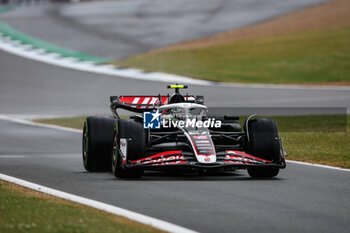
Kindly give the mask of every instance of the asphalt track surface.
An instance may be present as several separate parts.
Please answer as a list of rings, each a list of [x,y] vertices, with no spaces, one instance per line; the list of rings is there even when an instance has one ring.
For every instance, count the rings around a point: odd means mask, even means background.
[[[248,177],[245,171],[238,171],[228,175],[198,176],[174,176],[148,173],[140,180],[129,181],[116,179],[109,173],[88,173],[83,170],[81,158],[81,134],[24,125],[0,120],[0,172],[49,187],[101,201],[164,220],[202,232],[250,232],[258,230],[262,232],[347,232],[350,213],[350,172],[339,171],[293,164],[288,164],[287,169],[282,171],[276,180],[255,180]],[[0,70],[6,75],[2,77],[0,89],[1,108],[3,113],[30,114],[79,114],[89,111],[108,112],[108,94],[156,93],[163,88],[164,84],[160,84],[92,74],[65,69],[43,64],[0,52]],[[340,105],[347,106],[349,98],[349,90],[325,89],[275,89],[239,87],[235,88],[221,87],[214,88],[197,86],[190,89],[203,94],[213,103],[232,104],[240,101],[231,101],[249,91],[248,98],[243,101],[255,107],[256,100],[263,98],[267,103],[294,106],[325,106]]]
[[[114,76],[102,75],[62,68],[19,57],[0,51],[0,68],[1,72],[0,101],[1,114],[36,115],[70,115],[93,114],[104,114],[109,113],[109,95],[149,95],[166,94],[170,91],[165,88],[166,84],[162,83],[129,79]],[[350,89],[328,88],[300,88],[278,87],[227,86],[223,85],[207,86],[191,85],[190,89],[183,91],[192,94],[205,96],[206,104],[210,107],[245,107],[258,108],[265,107],[302,108],[306,111],[313,108],[320,108],[341,107],[349,109],[350,101]]]
[[[140,180],[123,180],[115,179],[110,173],[88,173],[83,170],[80,152],[81,134],[19,124],[0,120],[0,149],[0,172],[49,187],[114,205],[174,223],[201,232],[348,232],[348,222],[350,214],[350,172],[340,171],[300,165],[288,164],[288,168],[282,171],[277,179],[265,180],[255,180],[248,177],[245,171],[236,171],[232,173],[203,176],[191,175],[180,175],[176,176],[154,173],[148,173]]]
[[[237,171],[230,174],[220,174],[204,176],[190,175],[173,176],[168,174],[148,173],[140,180],[120,180],[107,173],[88,173],[83,170],[81,158],[81,134],[31,126],[0,120],[0,172],[63,191],[111,204],[203,232],[324,232],[348,232],[348,220],[350,216],[350,173],[322,168],[291,164],[275,179],[267,180],[255,180],[248,177],[245,171]],[[47,114],[58,115],[70,115],[108,112],[108,95],[166,93],[163,83],[141,81],[88,73],[61,68],[26,59],[0,52],[1,83],[0,88],[0,114],[39,115]],[[188,93],[204,94],[209,106],[238,107],[246,106],[257,107],[349,107],[350,90],[333,88],[279,88],[206,86],[192,86]]]

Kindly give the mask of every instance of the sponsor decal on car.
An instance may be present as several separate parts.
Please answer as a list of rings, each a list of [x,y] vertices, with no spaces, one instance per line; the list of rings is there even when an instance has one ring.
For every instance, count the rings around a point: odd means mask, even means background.
[[[158,163],[170,161],[177,160],[184,160],[184,157],[182,155],[178,155],[176,156],[172,156],[164,158],[155,159],[153,160],[146,161],[142,164],[147,164]]]
[[[199,143],[202,144],[200,143],[209,144],[210,143],[209,140],[197,140],[197,143]]]
[[[158,112],[160,111],[154,111],[150,112],[144,112],[143,115],[143,124],[145,129],[160,129],[161,127],[161,123],[160,119],[161,113]]]
[[[120,141],[120,148],[122,163],[124,164],[126,163],[127,149],[127,139],[125,138],[121,138]]]
[[[145,129],[151,129],[170,128],[220,128],[222,123],[221,121],[210,118],[204,121],[195,119],[177,120],[179,119],[170,120],[172,119],[164,119],[164,117],[161,121],[161,115],[162,115],[158,110],[156,111],[147,111],[143,113],[143,124]],[[208,139],[208,137],[206,136],[201,138],[200,137],[197,139]]]
[[[186,161],[174,161],[172,162],[157,163],[151,165],[153,166],[162,166],[167,165],[182,164],[186,164]]]
[[[237,162],[239,161],[253,163],[262,163],[262,161],[259,161],[247,158],[236,156],[226,155],[225,158],[225,160],[229,161],[234,160],[232,161],[237,161]]]
[[[203,135],[199,136],[193,136],[195,140],[196,139],[208,139],[208,136],[207,135],[201,136]]]
[[[177,128],[175,127],[184,128],[190,128],[188,127],[195,128],[220,128],[222,123],[221,121],[210,118],[204,121],[195,119],[177,120],[170,120],[164,119],[162,120],[162,124],[163,128],[170,128],[172,127]]]
[[[204,161],[209,162],[210,162],[210,157],[206,157],[205,156]]]
[[[256,161],[260,161],[266,163],[266,162],[269,163],[272,161],[268,160],[267,160],[257,157],[254,156],[241,151],[227,150],[226,149],[226,154],[229,155],[231,155],[248,158],[252,159]]]

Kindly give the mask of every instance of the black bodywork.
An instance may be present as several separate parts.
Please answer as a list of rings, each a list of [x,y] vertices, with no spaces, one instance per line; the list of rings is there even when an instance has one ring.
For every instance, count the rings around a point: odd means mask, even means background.
[[[215,148],[216,162],[212,163],[202,163],[198,162],[195,155],[193,146],[182,130],[176,128],[144,129],[145,145],[145,154],[128,156],[123,164],[124,168],[141,167],[145,169],[162,169],[179,168],[225,170],[230,170],[238,168],[261,167],[286,168],[285,158],[284,160],[285,153],[282,145],[280,145],[280,158],[270,161],[248,154],[249,150],[249,133],[247,129],[248,123],[253,117],[249,117],[245,122],[242,131],[238,116],[215,116],[213,117],[222,121],[222,127],[218,129],[216,128],[208,128],[207,130],[211,138]],[[162,98],[166,97],[170,101],[172,96],[163,96],[159,95],[152,98],[158,98],[157,104],[144,104],[125,102],[121,101],[126,96],[110,96],[111,103],[110,108],[115,117],[119,119],[118,109],[122,109],[137,113],[139,113],[129,118],[142,126],[143,118],[140,113],[153,110],[158,106],[163,104]],[[192,96],[191,101],[188,95],[181,100],[184,102],[204,104],[204,100],[203,96]],[[232,152],[232,159],[228,159],[228,151]],[[175,153],[165,154],[171,151]]]

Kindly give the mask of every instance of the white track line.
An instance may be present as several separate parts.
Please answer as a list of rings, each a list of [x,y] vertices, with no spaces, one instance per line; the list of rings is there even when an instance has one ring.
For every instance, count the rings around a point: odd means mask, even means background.
[[[66,57],[62,57],[57,54],[51,54],[42,49],[28,49],[28,45],[24,45],[17,41],[10,40],[11,38],[4,36],[0,32],[0,49],[6,52],[22,57],[34,60],[53,65],[71,69],[100,74],[116,76],[123,78],[139,79],[139,80],[163,82],[170,83],[182,83],[209,86],[226,86],[248,88],[260,88],[283,89],[317,89],[346,90],[350,90],[350,87],[338,86],[314,86],[292,85],[281,85],[259,84],[238,84],[206,81],[178,75],[155,72],[144,72],[140,70],[132,68],[124,69],[108,64],[104,65],[98,65],[93,62],[76,60],[76,58]]]
[[[341,168],[332,166],[325,165],[312,163],[297,161],[291,160],[287,160],[287,162],[301,165],[312,166],[322,168],[331,169],[341,171],[350,172],[350,169]]]
[[[0,115],[0,120],[4,120],[13,122],[21,124],[29,125],[34,126],[48,128],[53,129],[66,131],[76,133],[82,133],[82,130],[76,129],[71,128],[67,127],[60,126],[48,124],[34,122],[30,120],[28,120],[13,116],[9,115]]]
[[[61,198],[77,203],[85,205],[117,215],[125,217],[132,220],[164,231],[176,233],[195,233],[195,231],[164,221],[154,218],[121,208],[111,205],[104,203],[64,192],[46,187],[41,185],[30,182],[0,173],[0,179],[9,182],[31,189],[37,191],[44,193]]]
[[[5,159],[12,158],[25,158],[29,156],[26,155],[0,155],[0,159],[3,158],[7,158]]]

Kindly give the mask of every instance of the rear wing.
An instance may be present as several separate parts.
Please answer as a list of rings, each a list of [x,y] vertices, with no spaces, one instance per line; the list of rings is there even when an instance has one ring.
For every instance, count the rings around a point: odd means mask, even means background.
[[[156,106],[160,106],[162,105],[169,104],[168,103],[170,96],[168,95],[164,96],[158,95],[160,96],[111,96],[110,98],[111,106],[110,106],[113,113],[117,116],[118,116],[117,112],[116,112],[118,108],[124,109],[132,112],[136,112],[141,113],[146,111],[150,111],[156,109]],[[186,95],[184,96],[185,102],[193,102],[191,103],[200,102],[204,103],[204,99],[203,96]]]

